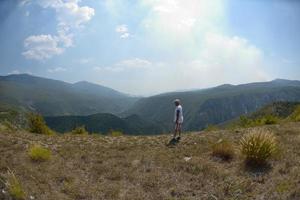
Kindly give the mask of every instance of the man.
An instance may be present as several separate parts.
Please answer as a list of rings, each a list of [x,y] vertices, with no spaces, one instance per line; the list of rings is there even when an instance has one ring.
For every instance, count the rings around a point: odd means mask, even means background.
[[[183,120],[183,112],[181,104],[179,99],[175,99],[177,100],[174,100],[174,103],[176,107],[175,109],[174,118],[175,128],[174,133],[173,140],[175,140],[179,141],[181,138],[181,131]],[[177,132],[178,134],[177,140],[176,138]]]

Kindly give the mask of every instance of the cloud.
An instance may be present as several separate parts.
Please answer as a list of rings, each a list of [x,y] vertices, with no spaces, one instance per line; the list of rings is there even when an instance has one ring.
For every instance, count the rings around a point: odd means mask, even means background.
[[[31,1],[27,0],[23,0],[20,5],[26,5],[33,2],[36,3],[45,9],[49,8],[54,9],[56,13],[57,25],[57,35],[36,35],[30,36],[24,40],[24,46],[27,50],[22,53],[27,59],[43,60],[51,58],[54,55],[58,55],[64,52],[65,49],[73,46],[73,39],[75,30],[83,27],[87,22],[91,20],[95,13],[94,9],[87,6],[79,6],[79,0],[67,0],[69,1],[61,0],[33,0]],[[38,40],[37,42],[34,40]]]
[[[10,72],[9,71],[8,75],[18,74],[22,73],[18,70],[14,70]]]
[[[263,69],[265,69],[265,56],[263,51],[244,38],[236,36],[228,36],[221,34],[212,32],[204,34],[202,47],[194,59],[189,59],[178,61],[173,61],[155,62],[148,59],[135,58],[122,60],[108,67],[97,67],[93,69],[100,72],[103,77],[110,77],[105,84],[110,85],[122,91],[134,94],[141,94],[146,95],[169,91],[200,88],[204,88],[226,83],[230,83],[235,84],[252,82],[257,81],[265,81],[271,79]]]
[[[58,55],[63,53],[64,52],[64,48],[59,47],[58,44],[58,40],[50,35],[34,35],[25,39],[24,44],[25,51],[21,54],[26,58],[29,59],[42,60],[50,58],[55,55]]]
[[[118,25],[115,30],[116,32],[120,34],[120,38],[125,39],[131,36],[131,34],[129,32],[128,28],[126,24],[121,24],[123,25]]]
[[[93,68],[93,70],[98,71],[102,71],[119,72],[135,70],[146,70],[153,65],[150,61],[144,59],[136,58],[131,58],[133,59],[128,59],[120,61],[110,66],[103,67],[99,67],[99,66]]]
[[[67,69],[60,67],[56,67],[56,68],[49,69],[47,70],[50,74],[51,73],[63,72],[67,71]]]

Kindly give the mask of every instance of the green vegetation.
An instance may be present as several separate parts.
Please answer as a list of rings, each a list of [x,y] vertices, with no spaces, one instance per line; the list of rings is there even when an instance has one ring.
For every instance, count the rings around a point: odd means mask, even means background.
[[[278,148],[277,142],[275,136],[271,133],[265,130],[259,129],[255,129],[250,133],[246,135],[241,139],[240,143],[241,149],[241,153],[246,157],[246,161],[248,164],[258,166],[266,164],[267,160],[271,158],[276,152]]]
[[[129,116],[125,118],[121,118],[112,114],[104,113],[95,114],[86,116],[67,116],[49,117],[45,117],[45,120],[48,126],[55,130],[55,131],[63,133],[72,131],[73,128],[79,126],[85,126],[88,132],[93,133],[98,133],[109,134],[111,130],[119,130],[126,134],[134,134],[136,135],[147,134],[151,135],[156,134],[161,134],[162,130],[159,125],[142,119],[136,115]]]
[[[219,127],[215,125],[210,125],[212,124],[209,125],[203,130],[208,131],[215,131],[219,130]]]
[[[6,183],[6,186],[8,190],[9,195],[15,200],[24,200],[26,195],[22,187],[22,186],[19,181],[16,177],[13,172],[9,171],[8,171]]]
[[[121,131],[111,130],[109,135],[113,137],[118,137],[123,135],[123,133]]]
[[[172,129],[173,125],[170,119],[170,113],[173,113],[174,107],[171,102],[177,98],[181,99],[183,104],[185,115],[184,129],[188,131],[203,130],[207,124],[221,124],[247,113],[251,113],[263,106],[279,100],[285,101],[300,100],[300,81],[281,81],[278,85],[278,80],[261,83],[254,83],[235,86],[231,85],[224,85],[208,89],[191,91],[166,93],[145,98],[135,98],[101,86],[85,82],[70,84],[64,82],[21,74],[21,75],[0,76],[0,81],[1,95],[0,99],[1,103],[23,108],[30,111],[34,110],[45,116],[61,116],[65,115],[84,116],[90,115],[96,113],[105,113],[120,114],[120,116],[126,116],[139,115],[140,119],[147,123],[146,125],[133,118],[126,119],[124,118],[114,120],[107,124],[104,123],[111,120],[111,118],[105,119],[98,123],[103,125],[98,125],[93,122],[91,127],[86,121],[79,117],[79,121],[84,123],[74,123],[70,120],[78,120],[70,117],[62,122],[53,119],[53,123],[46,121],[49,127],[59,132],[69,132],[77,125],[83,125],[95,130],[87,130],[90,132],[101,132],[105,134],[111,129],[120,129],[126,134],[148,134],[161,133]],[[127,125],[119,127],[114,127],[117,120]],[[62,123],[66,123],[65,127]]]
[[[213,156],[221,158],[221,159],[226,161],[231,160],[234,156],[234,148],[232,144],[229,141],[221,139],[218,142],[212,145],[212,154]]]
[[[51,151],[39,145],[34,145],[31,147],[30,148],[28,152],[29,157],[34,161],[46,161],[50,159],[51,157]]]
[[[71,131],[71,134],[76,135],[88,135],[89,134],[87,130],[86,132],[85,126],[79,126],[81,127],[76,127],[75,129]]]
[[[238,126],[244,128],[252,127],[266,125],[276,124],[279,123],[280,119],[278,117],[271,115],[265,115],[267,116],[258,117],[260,118],[255,118],[253,119],[245,116],[241,116],[239,121]]]
[[[297,106],[293,113],[290,115],[288,119],[292,121],[299,122],[300,120],[300,105],[298,106]]]
[[[54,133],[46,124],[42,116],[37,114],[30,114],[29,119],[29,131],[33,133],[41,134],[46,135],[53,135]]]
[[[65,82],[27,75],[27,74],[0,76],[0,84],[1,92],[0,103],[6,103],[9,105],[20,106],[31,112],[36,111],[43,115],[51,116],[66,115],[88,115],[94,113],[103,113],[101,112],[113,113],[120,112],[126,109],[134,103],[137,99],[109,88],[86,82],[82,82],[71,84]]]

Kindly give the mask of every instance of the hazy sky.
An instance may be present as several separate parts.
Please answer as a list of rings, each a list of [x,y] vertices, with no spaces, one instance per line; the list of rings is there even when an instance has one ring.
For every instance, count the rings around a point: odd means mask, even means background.
[[[128,93],[140,95],[148,95],[168,91],[209,87],[226,83],[236,84],[257,81],[264,81],[276,78],[300,79],[300,1],[290,0],[149,0],[0,0],[0,74],[25,73],[72,82],[84,80],[101,84]]]

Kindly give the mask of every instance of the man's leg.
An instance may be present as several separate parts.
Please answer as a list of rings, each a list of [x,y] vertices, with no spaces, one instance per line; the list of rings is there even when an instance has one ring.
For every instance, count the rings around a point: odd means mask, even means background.
[[[176,122],[175,127],[173,138],[175,139],[177,134],[178,128],[178,124]]]
[[[181,132],[182,124],[180,122],[178,125],[178,131],[179,139],[181,136]]]

